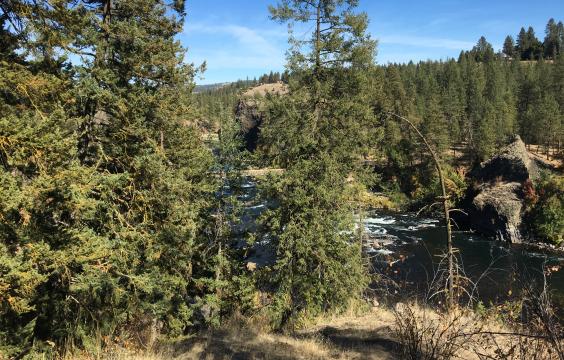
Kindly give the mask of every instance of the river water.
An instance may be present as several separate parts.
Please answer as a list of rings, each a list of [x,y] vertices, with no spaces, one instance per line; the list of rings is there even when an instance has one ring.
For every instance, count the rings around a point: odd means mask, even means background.
[[[509,246],[473,233],[455,231],[453,235],[454,247],[458,250],[457,258],[467,276],[474,285],[467,285],[475,298],[485,304],[496,303],[519,296],[523,286],[536,282],[542,283],[544,274],[550,269],[550,273],[546,279],[560,314],[564,308],[564,256],[548,252],[532,251],[516,245]],[[362,218],[365,255],[373,266],[372,271],[385,275],[404,288],[421,294],[427,291],[429,283],[438,269],[441,258],[446,249],[446,238],[444,226],[438,219],[419,217],[411,213],[388,213],[376,210],[366,212]],[[244,234],[256,230],[255,219],[268,207],[258,199],[256,185],[252,180],[246,179],[240,187],[239,199],[244,206],[240,224],[236,226],[235,233],[239,244],[244,243]],[[256,262],[259,267],[274,262],[274,253],[267,234],[255,244],[246,261]]]
[[[564,303],[564,256],[548,252],[532,251],[517,245],[509,246],[473,233],[455,231],[453,235],[453,244],[457,250],[457,258],[463,269],[465,274],[474,283],[466,285],[470,291],[474,290],[474,296],[486,304],[494,303],[518,296],[524,286],[533,283],[542,284],[544,278],[543,273],[551,272],[546,278],[556,304],[561,310]],[[415,216],[415,214],[389,214],[375,210],[368,213],[363,221],[367,239],[365,248],[377,270],[410,288],[426,292],[429,281],[440,267],[441,256],[446,250],[446,240],[445,227],[439,220]]]

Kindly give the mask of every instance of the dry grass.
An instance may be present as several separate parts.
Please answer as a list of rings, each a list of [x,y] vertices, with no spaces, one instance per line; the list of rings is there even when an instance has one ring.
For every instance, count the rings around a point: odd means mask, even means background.
[[[390,359],[516,359],[556,359],[552,344],[545,339],[515,335],[528,329],[510,329],[497,317],[479,315],[468,309],[459,309],[448,313],[441,313],[424,306],[398,303],[393,310],[382,307],[362,308],[363,314],[358,316],[358,311],[336,317],[320,318],[313,324],[290,335],[271,333],[261,328],[260,323],[250,323],[241,318],[235,318],[220,329],[201,334],[173,346],[163,347],[155,353],[138,352],[116,349],[97,356],[73,356],[72,359],[95,360],[163,360],[167,359],[188,360],[266,359],[279,360],[302,359],[365,359],[369,360]]]
[[[562,155],[562,153],[558,151],[558,149],[554,147],[551,147],[549,152],[550,156],[546,156],[546,149],[544,146],[536,145],[528,145],[529,156],[545,165],[547,167],[557,169],[562,169],[564,165]]]
[[[288,93],[288,86],[281,82],[271,84],[263,84],[252,88],[243,93],[243,97],[253,97],[257,95],[263,97],[268,93],[278,95],[283,95]]]
[[[447,313],[440,313],[430,309],[412,304],[402,306],[395,311],[396,320],[393,330],[395,339],[403,345],[399,349],[402,359],[424,360],[429,359],[453,359],[476,360],[489,359],[518,360],[541,360],[564,359],[561,349],[564,344],[563,338],[545,331],[546,323],[540,323],[534,320],[526,324],[510,327],[500,320],[500,313],[494,310],[487,316],[482,316],[469,309],[455,309]]]
[[[283,173],[285,169],[273,168],[262,168],[260,169],[252,169],[244,170],[241,172],[243,176],[247,176],[257,178],[263,178],[269,175],[278,175]]]
[[[362,316],[348,315],[330,318],[318,319],[315,325],[290,335],[267,332],[256,325],[247,323],[240,319],[235,319],[221,329],[202,334],[172,347],[167,347],[153,353],[128,351],[123,349],[117,349],[98,356],[72,356],[73,359],[92,360],[157,360],[174,359],[181,360],[265,359],[280,360],[301,359],[335,359],[339,360],[352,359],[371,359],[376,360],[395,359],[394,350],[397,345],[390,337],[394,319],[391,311],[383,308],[374,308],[374,311]]]

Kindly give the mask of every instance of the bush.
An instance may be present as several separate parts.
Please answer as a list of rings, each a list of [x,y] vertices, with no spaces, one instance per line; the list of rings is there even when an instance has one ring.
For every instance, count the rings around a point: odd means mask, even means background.
[[[401,344],[400,352],[403,359],[421,360],[430,359],[449,359],[457,357],[461,349],[468,348],[473,339],[471,334],[478,334],[482,329],[480,322],[475,320],[463,311],[455,310],[448,313],[438,313],[428,309],[412,305],[398,304],[394,312],[395,319],[394,336]]]
[[[562,245],[564,233],[564,177],[560,176],[544,176],[537,186],[536,191],[538,199],[531,210],[530,215],[530,221],[533,233],[556,245]]]

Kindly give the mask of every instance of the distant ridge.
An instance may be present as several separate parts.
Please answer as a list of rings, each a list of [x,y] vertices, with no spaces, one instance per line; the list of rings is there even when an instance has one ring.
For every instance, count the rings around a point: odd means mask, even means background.
[[[218,83],[203,85],[196,85],[193,92],[196,93],[201,93],[207,91],[213,91],[229,85],[232,83],[230,82],[226,82],[222,83]]]

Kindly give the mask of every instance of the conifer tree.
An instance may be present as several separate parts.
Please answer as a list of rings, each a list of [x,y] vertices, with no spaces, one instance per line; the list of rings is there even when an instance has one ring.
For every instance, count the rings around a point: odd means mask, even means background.
[[[527,36],[526,30],[522,27],[518,35],[516,43],[516,48],[517,52],[519,55],[520,60],[529,60],[526,57],[529,50],[530,46],[529,40]]]
[[[217,187],[214,177],[207,176],[214,160],[202,143],[197,129],[189,124],[193,115],[190,100],[194,68],[182,62],[183,50],[174,37],[181,31],[184,13],[182,1],[108,1],[58,2],[56,7],[45,1],[12,1],[10,18],[21,21],[22,27],[10,30],[9,38],[15,38],[20,52],[27,56],[20,64],[1,62],[0,138],[1,146],[0,257],[0,343],[16,356],[22,349],[45,340],[54,341],[59,348],[68,344],[89,348],[98,336],[127,336],[127,325],[151,326],[162,322],[162,331],[174,336],[182,334],[193,321],[198,308],[213,300],[209,295],[215,293],[212,255],[217,245],[213,240],[208,210],[216,206],[213,195]],[[74,65],[66,61],[65,51],[82,57],[82,63]]]
[[[465,104],[464,85],[461,73],[460,68],[456,62],[453,60],[445,64],[442,88],[442,97],[441,101],[448,126],[451,143],[458,143],[464,140],[463,131],[466,120],[465,117]]]
[[[272,215],[268,227],[276,237],[277,258],[270,280],[276,288],[275,303],[272,310],[278,325],[296,321],[302,316],[313,316],[317,313],[346,306],[350,299],[359,296],[366,283],[365,271],[360,260],[361,245],[351,237],[353,221],[347,179],[352,175],[358,181],[362,180],[357,171],[363,150],[367,148],[370,133],[365,131],[372,118],[372,112],[366,99],[368,95],[366,74],[373,65],[374,44],[365,33],[367,25],[366,15],[353,12],[358,2],[351,0],[319,0],[313,1],[285,0],[270,8],[273,19],[282,22],[312,23],[314,29],[309,40],[292,39],[293,46],[288,65],[292,73],[290,80],[290,93],[285,99],[275,99],[263,131],[265,142],[280,146],[275,161],[287,171],[271,185],[269,194],[279,201],[279,206]]]
[[[479,157],[478,145],[476,137],[476,132],[484,114],[484,101],[483,94],[485,83],[483,71],[481,67],[470,57],[465,63],[466,95],[466,117],[468,121],[466,127],[466,136],[472,156],[476,159]]]
[[[436,80],[431,78],[425,94],[425,112],[423,117],[422,130],[423,135],[431,142],[438,153],[442,153],[449,147],[449,134],[446,120],[441,107],[440,98],[440,91]]]
[[[503,46],[503,50],[502,50],[505,55],[510,58],[514,58],[516,54],[515,47],[515,43],[513,37],[509,36],[508,35],[505,39]]]
[[[556,59],[557,55],[561,52],[560,43],[560,36],[558,26],[555,21],[555,20],[551,18],[546,26],[544,44],[543,43],[544,49],[544,54],[545,58],[549,59]]]
[[[543,54],[542,44],[536,36],[533,28],[529,27],[527,31],[527,40],[529,47],[525,51],[525,56],[527,60],[537,60],[541,58]]]
[[[557,26],[558,40],[560,52],[560,54],[563,54],[564,52],[564,23],[561,21],[558,22]]]
[[[489,62],[494,60],[495,55],[493,47],[486,39],[483,35],[479,40],[475,47],[471,51],[471,53],[474,57],[476,62]]]

